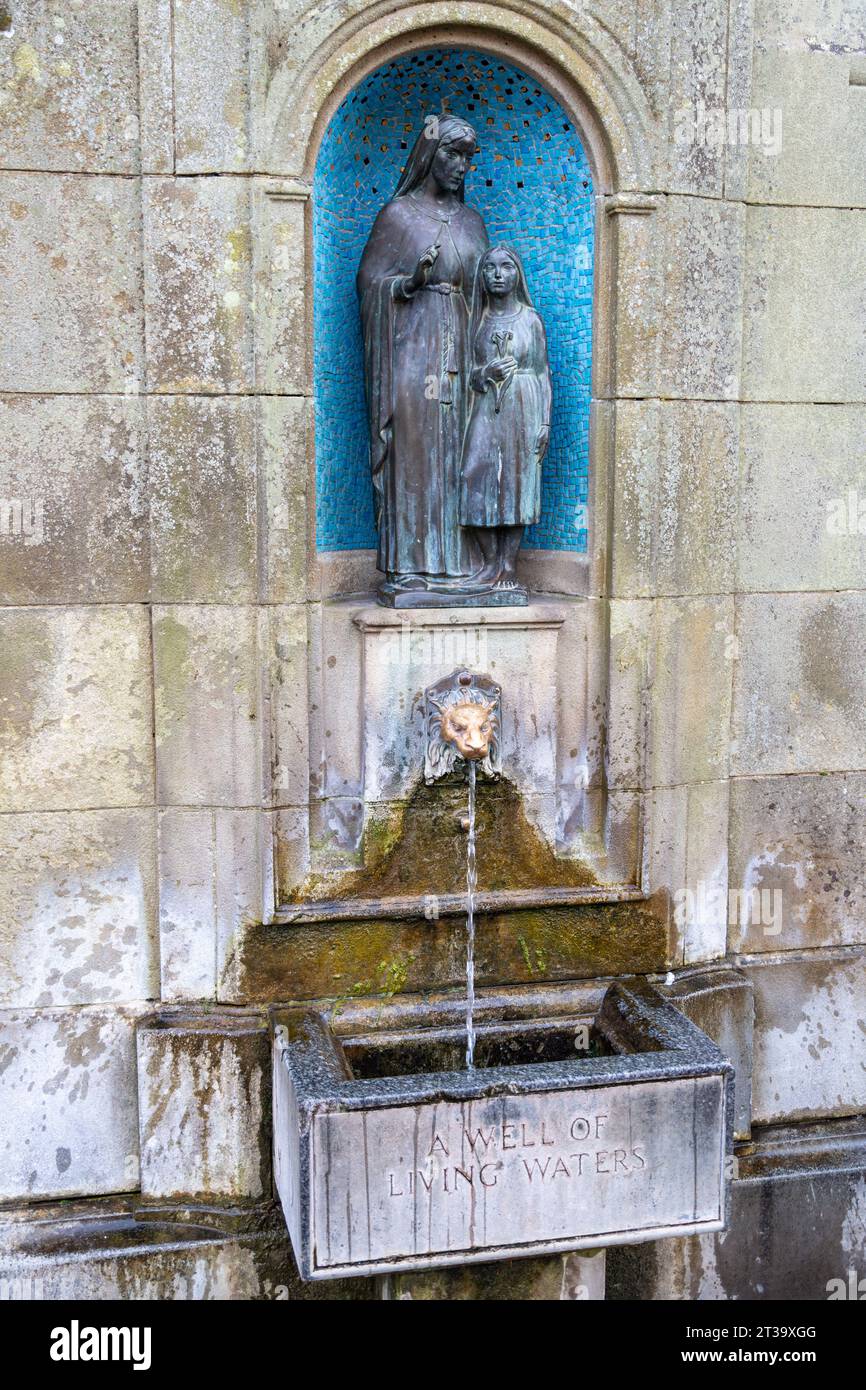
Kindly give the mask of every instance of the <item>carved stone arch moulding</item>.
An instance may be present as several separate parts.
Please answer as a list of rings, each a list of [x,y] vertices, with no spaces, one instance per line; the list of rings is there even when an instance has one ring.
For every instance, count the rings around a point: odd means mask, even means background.
[[[417,48],[465,46],[479,48],[525,69],[543,83],[572,116],[592,167],[594,187],[600,195],[655,187],[655,124],[648,102],[629,59],[609,30],[586,12],[565,19],[542,6],[523,0],[518,4],[454,4],[444,0],[393,7],[392,0],[379,0],[350,9],[330,3],[302,13],[283,33],[285,58],[270,81],[264,115],[263,168],[273,175],[311,180],[323,131],[346,95],[368,74],[392,58]]]

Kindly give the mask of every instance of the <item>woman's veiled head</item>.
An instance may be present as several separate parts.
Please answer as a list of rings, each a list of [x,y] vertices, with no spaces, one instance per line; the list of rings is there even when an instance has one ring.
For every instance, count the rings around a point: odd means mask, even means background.
[[[428,116],[411,152],[395,191],[395,197],[405,196],[421,187],[431,173],[440,188],[462,199],[465,176],[477,147],[476,135],[472,126],[461,118],[446,113],[438,116]]]

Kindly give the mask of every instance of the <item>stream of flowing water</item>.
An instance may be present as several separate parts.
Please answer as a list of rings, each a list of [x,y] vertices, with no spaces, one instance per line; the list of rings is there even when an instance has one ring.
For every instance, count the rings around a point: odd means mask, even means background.
[[[468,761],[468,817],[466,882],[467,886],[466,930],[467,938],[466,961],[466,1063],[468,1070],[474,1067],[475,1036],[474,1019],[475,987],[475,894],[477,883],[476,850],[476,765],[474,761]]]

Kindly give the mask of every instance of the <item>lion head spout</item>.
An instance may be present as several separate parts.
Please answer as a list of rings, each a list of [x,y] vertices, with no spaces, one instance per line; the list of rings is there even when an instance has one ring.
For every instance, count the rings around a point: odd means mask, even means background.
[[[430,783],[452,771],[458,759],[475,763],[490,777],[498,777],[501,771],[500,752],[500,688],[488,677],[475,675],[465,670],[459,670],[426,690],[426,729],[425,780]]]

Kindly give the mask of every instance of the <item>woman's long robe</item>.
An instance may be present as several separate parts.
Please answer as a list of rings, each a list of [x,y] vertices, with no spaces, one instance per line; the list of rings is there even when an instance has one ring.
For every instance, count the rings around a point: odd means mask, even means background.
[[[365,248],[357,278],[363,328],[372,474],[379,536],[379,569],[389,574],[462,577],[473,569],[469,538],[459,524],[460,462],[469,401],[471,295],[478,263],[489,243],[481,216],[461,203],[446,220],[426,210],[412,193],[386,203],[378,215]],[[425,249],[435,243],[440,249],[427,286],[406,298],[401,289]]]

